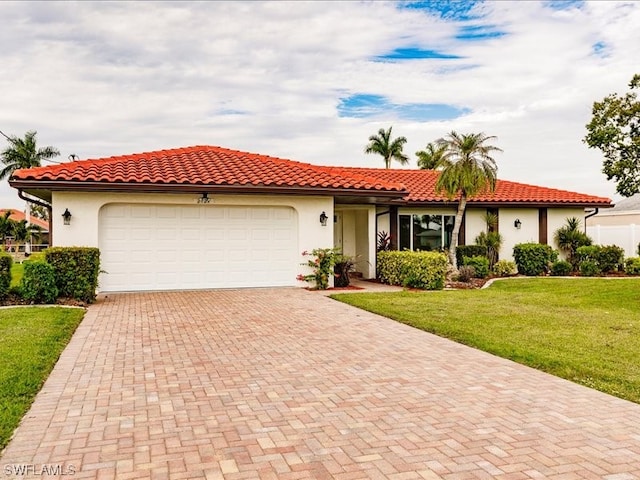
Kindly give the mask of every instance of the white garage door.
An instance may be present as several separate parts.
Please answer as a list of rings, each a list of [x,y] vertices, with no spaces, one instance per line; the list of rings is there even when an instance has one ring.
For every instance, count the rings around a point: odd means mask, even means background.
[[[194,206],[124,204],[108,204],[100,210],[100,232],[101,266],[105,272],[100,279],[100,291],[123,291],[282,286],[294,285],[299,268],[299,254],[297,246],[297,219],[295,211],[288,207],[259,207],[199,205]]]

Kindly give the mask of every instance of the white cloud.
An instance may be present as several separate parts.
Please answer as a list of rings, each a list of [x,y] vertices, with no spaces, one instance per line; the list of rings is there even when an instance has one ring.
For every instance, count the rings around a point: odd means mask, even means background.
[[[498,137],[497,143],[505,152],[498,157],[501,178],[612,197],[615,187],[601,175],[601,157],[581,142],[593,102],[614,91],[624,91],[637,68],[637,47],[640,43],[640,3],[586,2],[578,8],[554,11],[537,2],[492,2],[476,6],[484,18],[468,20],[442,19],[414,9],[399,9],[397,2],[37,2],[1,2],[0,13],[3,19],[0,88],[0,131],[20,135],[28,130],[37,129],[39,144],[59,147],[64,161],[72,152],[84,159],[199,144],[212,144],[315,163],[382,166],[381,160],[362,152],[369,135],[393,123],[396,134],[407,136],[409,155],[452,129],[462,132],[482,131]],[[383,95],[394,103],[434,103],[470,108],[473,113],[452,121],[419,123],[392,118],[382,120],[339,118],[337,108],[341,97],[360,93]],[[459,59],[388,62],[371,61],[376,57],[409,46],[463,57]],[[462,26],[488,25],[507,34],[486,40],[462,41],[454,39]],[[3,184],[0,190],[1,206],[22,206],[15,191]],[[594,44],[604,45],[600,55],[594,54]]]

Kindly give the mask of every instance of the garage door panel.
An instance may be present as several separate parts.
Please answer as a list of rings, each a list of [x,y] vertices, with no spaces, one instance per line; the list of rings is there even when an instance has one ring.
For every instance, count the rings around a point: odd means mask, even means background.
[[[100,214],[100,233],[103,268],[110,273],[101,276],[101,288],[105,291],[198,288],[215,288],[294,285],[298,268],[297,217],[294,210],[288,207],[232,206],[209,205],[203,206],[114,204],[103,207]]]
[[[157,218],[170,218],[174,219],[178,217],[178,207],[175,206],[163,205],[156,206]]]
[[[228,207],[227,218],[231,220],[249,220],[249,212],[250,208],[246,207]]]

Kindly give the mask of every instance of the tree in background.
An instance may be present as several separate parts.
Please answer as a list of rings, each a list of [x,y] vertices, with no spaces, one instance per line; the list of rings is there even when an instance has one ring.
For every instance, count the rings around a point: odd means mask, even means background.
[[[29,204],[30,212],[31,217],[35,217],[45,221],[49,221],[49,213],[48,209],[41,205],[31,203]]]
[[[485,143],[496,138],[495,136],[487,136],[483,133],[462,134],[452,131],[446,138],[440,139],[436,142],[439,146],[445,147],[444,159],[446,164],[439,176],[436,185],[437,192],[444,192],[449,199],[459,198],[458,205],[449,252],[449,262],[454,271],[456,270],[456,253],[459,233],[468,198],[485,190],[494,192],[497,180],[497,164],[490,154],[495,151],[503,151],[499,148]]]
[[[418,159],[417,164],[420,169],[437,170],[443,169],[446,165],[445,156],[446,150],[446,146],[441,144],[435,144],[431,142],[427,144],[425,149],[415,153]]]
[[[42,160],[49,160],[60,155],[58,149],[50,146],[39,148],[37,146],[36,139],[37,131],[28,131],[22,139],[13,135],[9,136],[4,135],[10,145],[1,152],[1,159],[4,166],[0,172],[0,180],[10,177],[17,169],[29,168],[41,166]]]
[[[389,169],[391,164],[391,160],[396,160],[402,165],[406,165],[409,160],[407,156],[403,154],[403,148],[407,141],[404,135],[393,140],[391,138],[392,130],[392,126],[387,130],[379,129],[378,134],[369,137],[369,143],[365,148],[365,153],[368,154],[373,153],[381,155],[384,159],[386,169]]]
[[[623,196],[628,197],[640,192],[640,103],[634,90],[640,87],[640,74],[635,74],[629,84],[631,91],[623,96],[614,93],[607,96],[600,102],[594,102],[592,112],[592,121],[586,125],[588,133],[583,140],[590,148],[597,148],[604,154],[603,171],[608,180],[614,179],[616,183],[616,191]]]
[[[12,235],[13,226],[12,221],[10,217],[12,213],[9,209],[0,217],[0,240],[3,246],[6,242],[6,238]]]

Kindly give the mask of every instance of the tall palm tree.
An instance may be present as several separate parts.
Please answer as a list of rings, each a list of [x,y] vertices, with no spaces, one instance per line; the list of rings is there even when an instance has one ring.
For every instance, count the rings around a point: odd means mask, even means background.
[[[443,169],[446,165],[444,157],[447,149],[445,145],[440,144],[428,143],[425,149],[415,153],[418,158],[417,164],[420,169],[439,170]]]
[[[379,129],[378,134],[369,137],[369,143],[364,150],[366,154],[375,153],[380,155],[384,158],[385,164],[385,168],[389,170],[392,159],[396,160],[402,165],[406,165],[409,160],[407,156],[403,154],[402,150],[407,141],[405,137],[401,136],[393,140],[391,139],[392,127],[387,130]]]
[[[1,155],[1,159],[4,166],[0,172],[0,180],[10,177],[15,170],[40,166],[43,160],[48,160],[61,154],[57,149],[50,146],[37,148],[36,137],[37,131],[28,131],[23,138],[19,138],[13,135],[6,136],[9,146],[2,151]]]
[[[497,179],[497,164],[490,154],[495,151],[503,151],[499,148],[485,143],[496,138],[495,136],[488,136],[483,133],[461,134],[453,131],[446,137],[437,141],[437,145],[446,147],[444,158],[447,163],[443,169],[436,183],[436,191],[445,193],[450,200],[459,196],[458,205],[449,253],[449,261],[454,270],[456,270],[456,251],[458,244],[458,237],[468,198],[485,190],[495,191]]]
[[[18,221],[13,221],[12,224],[11,232],[15,242],[15,252],[18,253],[20,245],[26,242],[29,236],[29,230],[27,222],[25,219]]]

